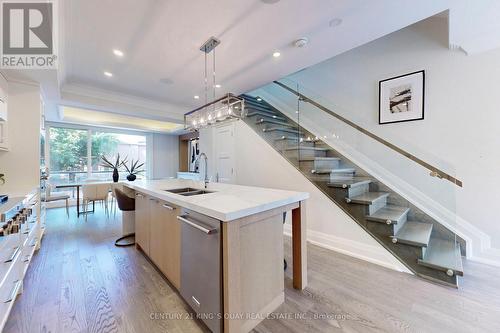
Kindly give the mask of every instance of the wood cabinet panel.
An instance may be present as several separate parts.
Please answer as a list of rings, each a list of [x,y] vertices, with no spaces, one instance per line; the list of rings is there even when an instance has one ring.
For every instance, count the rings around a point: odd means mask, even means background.
[[[177,215],[180,208],[165,201],[156,200],[151,202],[151,218],[150,241],[150,257],[157,266],[167,278],[176,288],[180,289],[180,224],[177,220]]]

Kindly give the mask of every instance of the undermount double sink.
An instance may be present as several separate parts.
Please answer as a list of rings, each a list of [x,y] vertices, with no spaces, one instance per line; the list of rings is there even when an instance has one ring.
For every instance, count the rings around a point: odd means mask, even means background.
[[[180,188],[176,189],[166,190],[165,191],[176,194],[184,196],[188,196],[199,195],[204,194],[213,193],[212,191],[208,191],[203,189],[192,188],[188,187],[186,188]]]

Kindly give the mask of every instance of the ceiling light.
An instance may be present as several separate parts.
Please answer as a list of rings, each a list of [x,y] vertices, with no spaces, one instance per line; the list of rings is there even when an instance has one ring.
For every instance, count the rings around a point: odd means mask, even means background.
[[[110,72],[106,71],[104,71],[104,75],[108,77],[112,77],[114,75]]]
[[[340,18],[333,18],[333,19],[329,21],[329,25],[330,27],[334,27],[338,26],[342,23],[342,19]]]
[[[307,45],[308,41],[309,41],[308,38],[304,37],[298,39],[293,43],[295,47],[301,48]]]
[[[185,114],[184,119],[185,125],[185,129],[190,130],[197,130],[227,119],[242,118],[243,114],[242,109],[244,101],[243,98],[227,94],[225,98],[215,99],[217,89],[223,88],[221,84],[217,83],[216,74],[215,48],[222,42],[215,37],[211,37],[199,48],[204,54],[205,61],[204,76],[204,97],[205,105]],[[208,63],[208,57],[211,56],[213,61],[212,69],[209,72]],[[209,103],[209,89],[213,89],[213,100]],[[212,79],[209,86],[208,73],[213,74]],[[196,95],[194,99],[200,99],[200,96]],[[197,122],[193,123],[196,118]]]
[[[118,57],[123,57],[124,55],[124,54],[121,50],[115,49],[113,49],[114,56],[115,55]]]
[[[268,4],[274,4],[280,1],[281,0],[261,0],[263,3]]]
[[[281,53],[278,51],[276,51],[273,53],[273,57],[277,58],[280,57]]]

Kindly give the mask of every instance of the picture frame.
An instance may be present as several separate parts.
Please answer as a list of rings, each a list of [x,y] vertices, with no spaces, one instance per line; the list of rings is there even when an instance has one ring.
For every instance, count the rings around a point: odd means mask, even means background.
[[[379,125],[385,124],[396,123],[420,120],[424,120],[425,84],[425,70],[418,71],[398,76],[379,81]]]

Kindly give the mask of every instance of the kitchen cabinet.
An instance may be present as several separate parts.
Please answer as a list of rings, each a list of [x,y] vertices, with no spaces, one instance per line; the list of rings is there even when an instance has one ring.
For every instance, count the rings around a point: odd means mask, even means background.
[[[0,92],[0,121],[7,121],[7,102],[5,97],[3,96],[1,96],[2,93]]]
[[[36,250],[38,250],[41,243],[42,232],[40,227],[40,194],[39,189],[36,189],[24,197],[9,197],[6,203],[0,205],[0,220],[2,224],[19,225],[17,232],[0,236],[0,332],[2,332],[18,295],[23,294],[23,280],[25,276]],[[24,297],[30,297],[33,295],[27,295]]]
[[[150,219],[150,241],[149,246],[151,259],[173,285],[178,289],[180,288],[180,224],[177,220],[177,216],[179,212],[179,207],[170,203],[156,199],[150,201],[150,210],[151,214]]]
[[[0,150],[9,150],[8,139],[7,118],[7,102],[4,96],[1,96],[2,92],[0,90]]]
[[[136,231],[135,239],[136,237],[136,243],[146,254],[150,255],[150,202],[149,197],[141,193],[136,193],[136,199],[135,203],[136,207],[136,212],[135,217],[136,221],[135,225]]]
[[[205,194],[182,195],[180,190],[196,186],[192,180],[178,179],[164,180],[126,183],[125,187],[140,194],[136,202],[136,240],[141,248],[147,237],[149,246],[144,252],[179,292],[188,305],[213,332],[238,333],[249,332],[284,302],[284,283],[285,279],[283,267],[284,250],[283,241],[283,213],[292,211],[293,287],[302,290],[307,284],[305,200],[309,197],[307,193],[268,189],[217,183],[210,183]],[[149,236],[144,235],[146,225]],[[247,317],[241,314],[253,314]]]

